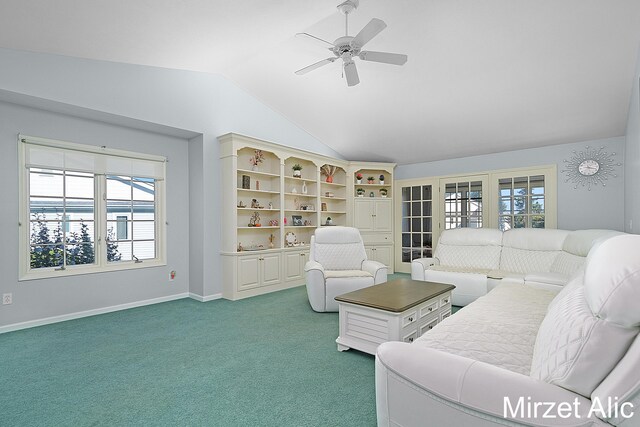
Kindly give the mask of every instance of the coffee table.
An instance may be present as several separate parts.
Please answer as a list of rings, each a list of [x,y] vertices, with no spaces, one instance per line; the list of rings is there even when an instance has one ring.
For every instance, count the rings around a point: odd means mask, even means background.
[[[389,341],[399,341],[412,342],[445,318],[451,315],[451,291],[456,287],[449,284],[400,279],[365,288],[335,297],[339,307],[340,334],[336,341],[339,352],[352,348],[374,355],[379,344]]]

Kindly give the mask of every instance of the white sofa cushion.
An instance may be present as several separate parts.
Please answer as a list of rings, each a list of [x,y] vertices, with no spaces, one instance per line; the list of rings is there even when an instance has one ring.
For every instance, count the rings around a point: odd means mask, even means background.
[[[335,227],[317,228],[312,238],[310,259],[319,263],[327,270],[357,270],[361,269],[362,263],[367,259],[366,254],[362,240],[358,230],[354,228],[337,226]]]
[[[325,270],[324,274],[325,279],[334,278],[359,277],[373,277],[372,273],[362,270]]]
[[[636,252],[640,244],[640,235],[625,235],[611,238],[593,248],[587,260],[583,282],[585,286],[580,286],[581,275],[550,304],[548,313],[540,327],[535,347],[531,372],[532,377],[566,388],[584,396],[589,396],[622,358],[637,335],[640,313],[637,309],[637,302],[640,298],[640,259]]]
[[[444,231],[441,235],[434,256],[437,260],[438,264],[467,268],[493,269],[498,267],[500,258],[502,235],[501,231],[496,229],[454,229]]]
[[[525,274],[532,272],[549,272],[551,265],[562,249],[563,242],[569,232],[564,230],[546,229],[512,229],[503,233],[502,251],[500,262],[500,270]]]
[[[640,235],[622,235],[608,239],[597,245],[589,256],[587,262],[584,281],[587,301],[594,315],[625,327],[635,327],[640,326],[640,313],[637,309],[637,303],[640,299]]]
[[[503,284],[499,286],[487,295],[478,299],[472,304],[462,309],[416,340],[413,345],[419,345],[463,356],[527,375],[529,374],[537,330],[545,315],[548,304],[556,296],[555,292],[518,285]]]

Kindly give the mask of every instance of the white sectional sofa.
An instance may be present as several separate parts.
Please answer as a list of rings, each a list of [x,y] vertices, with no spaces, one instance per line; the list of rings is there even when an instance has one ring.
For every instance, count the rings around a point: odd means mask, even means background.
[[[411,344],[400,342],[387,342],[378,347],[376,358],[376,393],[378,426],[484,426],[507,425],[546,426],[640,426],[640,242],[639,235],[618,235],[597,243],[590,252],[584,265],[569,283],[559,291],[523,285],[514,281],[506,281],[444,321]]]
[[[591,248],[597,240],[623,233],[609,230],[584,230],[572,231],[549,229],[515,229],[504,232],[496,229],[473,229],[463,228],[443,231],[433,257],[414,260],[411,265],[413,279],[453,284],[457,287],[452,294],[453,305],[465,306],[501,283],[512,283],[525,284],[542,288],[559,290],[582,266]]]

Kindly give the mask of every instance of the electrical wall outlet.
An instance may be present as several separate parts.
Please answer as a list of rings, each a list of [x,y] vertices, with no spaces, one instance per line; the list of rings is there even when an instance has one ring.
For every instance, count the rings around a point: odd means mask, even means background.
[[[4,295],[3,293],[2,303],[3,305],[7,305],[12,304],[12,293],[5,293]]]
[[[176,272],[177,271],[174,270],[170,271],[170,274],[169,281],[174,281],[176,276]]]

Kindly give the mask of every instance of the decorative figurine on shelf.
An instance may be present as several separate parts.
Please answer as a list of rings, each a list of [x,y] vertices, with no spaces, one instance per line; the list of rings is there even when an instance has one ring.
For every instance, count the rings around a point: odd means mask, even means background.
[[[385,177],[382,173],[379,177],[379,181],[381,185],[384,185]]]
[[[271,210],[273,209],[273,204],[274,203],[270,202],[268,204],[268,209]]]
[[[380,194],[380,195],[382,198],[386,198],[388,193],[388,190],[384,188],[383,188],[379,190]]]
[[[300,204],[298,200],[298,198],[294,198],[294,204],[295,210],[300,210]]]
[[[301,174],[302,166],[299,164],[294,164],[292,167],[293,173],[293,177],[298,178],[302,177],[301,176]]]
[[[363,188],[358,188],[356,191],[357,197],[364,197],[365,191]]]
[[[312,222],[309,220],[304,220],[304,226],[312,226]]]
[[[360,185],[361,183],[362,185],[362,181],[363,177],[362,173],[359,173],[359,171],[356,175],[356,184]]]
[[[258,212],[254,212],[249,221],[248,227],[261,227],[260,220],[260,216]]]
[[[274,248],[274,244],[275,236],[272,234],[270,234],[269,239],[269,248],[272,249]]]
[[[242,252],[243,251],[243,247],[240,241],[238,244],[237,250],[238,252]]]
[[[246,206],[243,201],[239,201],[239,202],[237,206],[239,208],[245,208]]]
[[[374,184],[374,180],[375,180],[373,176],[369,176],[367,179],[368,184]]]
[[[256,189],[255,187],[256,190],[260,190],[260,182],[261,181],[257,180],[255,182]]]
[[[293,194],[297,194],[297,190],[295,186],[292,186],[291,193]]]
[[[338,168],[334,166],[326,164],[321,167],[321,174],[326,177],[326,182],[328,183],[332,183],[333,181],[333,177]]]
[[[249,163],[251,164],[251,170],[255,170],[258,166],[260,164],[264,161],[264,155],[262,151],[262,150],[258,149],[254,150],[254,156],[249,159]]]
[[[251,208],[257,209],[260,206],[257,200],[258,199],[252,199],[251,204]]]
[[[286,215],[283,219],[283,223],[286,227],[287,223],[287,220]]]
[[[273,227],[273,226],[277,227],[279,225],[278,220],[270,220],[269,223],[269,225]]]
[[[327,217],[325,224],[326,225],[333,225],[333,222],[331,217]]]

